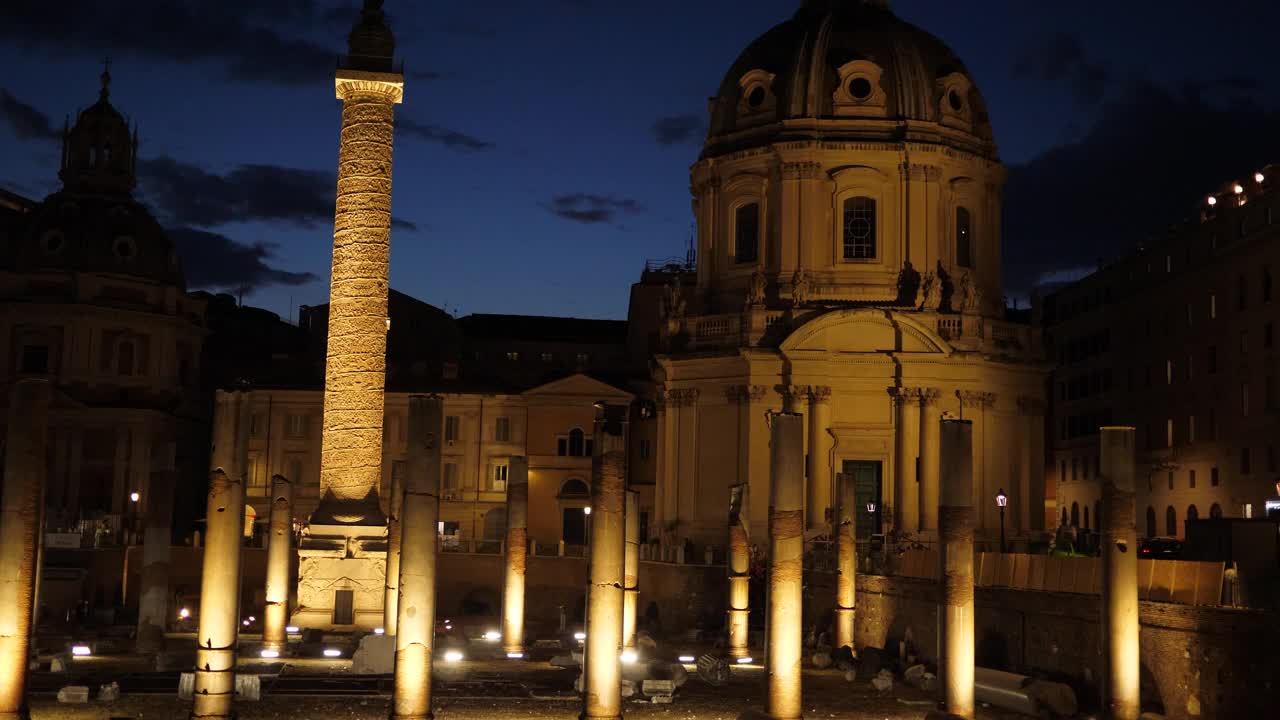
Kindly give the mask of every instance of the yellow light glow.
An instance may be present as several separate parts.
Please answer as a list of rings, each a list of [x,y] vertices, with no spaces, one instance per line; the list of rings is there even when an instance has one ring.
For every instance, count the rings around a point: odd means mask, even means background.
[[[510,652],[506,654],[508,659],[522,659],[524,656],[524,654],[520,652]]]
[[[1257,172],[1254,176],[1255,181],[1259,184],[1263,183],[1265,181],[1265,177],[1263,173]]]
[[[585,632],[574,632],[574,638],[580,641],[585,640],[587,636]]]
[[[1233,185],[1233,192],[1236,194],[1241,194],[1244,190],[1243,186],[1238,183]]]
[[[445,653],[444,658],[447,662],[459,662],[463,660],[464,656],[460,651],[452,650]]]
[[[682,663],[692,663],[696,662],[696,658],[691,655],[682,655],[677,659]]]
[[[749,664],[753,662],[753,657],[743,657],[737,659],[736,662],[738,664]]]
[[[501,633],[495,630],[491,630],[484,633],[483,638],[487,641],[497,641],[501,639]]]
[[[180,609],[179,614],[180,619],[185,619],[189,618],[190,614],[190,610],[188,608],[184,607]]]
[[[140,497],[139,493],[135,491],[130,494],[130,500],[135,503],[139,501]]]
[[[633,664],[638,660],[637,652],[628,650],[620,654],[620,659],[623,664]]]
[[[297,633],[299,632],[299,628],[295,626],[287,626],[286,628],[286,632],[291,633]]]
[[[1217,198],[1211,195],[1207,199],[1207,205],[1213,206],[1217,204]]]
[[[375,628],[373,632],[377,635],[382,635],[386,632],[384,628]]]
[[[593,509],[589,506],[583,508],[583,511],[584,515],[591,515]]]

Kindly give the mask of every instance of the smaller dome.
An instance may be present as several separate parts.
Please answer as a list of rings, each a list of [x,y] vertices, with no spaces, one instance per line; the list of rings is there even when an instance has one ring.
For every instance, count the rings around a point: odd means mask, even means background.
[[[349,35],[347,66],[352,69],[379,72],[389,72],[393,70],[393,59],[395,48],[395,38],[387,24],[382,10],[383,0],[365,0],[361,13],[361,17]]]
[[[64,133],[62,160],[59,175],[67,189],[82,192],[103,192],[130,193],[136,185],[136,131],[131,133],[128,121],[109,101],[110,72],[105,69],[101,76],[101,88],[98,102],[81,112],[74,126]]]

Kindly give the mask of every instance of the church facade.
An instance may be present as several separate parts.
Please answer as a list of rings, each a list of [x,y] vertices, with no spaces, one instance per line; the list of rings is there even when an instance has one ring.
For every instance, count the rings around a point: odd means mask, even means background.
[[[768,413],[795,412],[805,415],[807,454],[806,520],[811,536],[829,528],[836,475],[852,474],[859,489],[858,535],[895,532],[925,539],[936,534],[939,490],[939,419],[947,415],[974,421],[974,504],[978,525],[991,538],[998,530],[997,492],[1009,497],[1006,521],[1012,537],[1044,529],[1043,424],[1046,371],[1037,339],[1027,325],[1006,321],[1001,283],[1001,194],[1004,175],[981,94],[961,62],[941,41],[895,17],[885,3],[808,0],[790,19],[761,36],[735,61],[711,103],[710,128],[703,153],[691,169],[691,190],[698,231],[698,268],[693,285],[673,280],[665,295],[654,379],[657,445],[655,529],[666,541],[722,544],[732,485],[747,485],[752,533],[764,534],[768,520]]]

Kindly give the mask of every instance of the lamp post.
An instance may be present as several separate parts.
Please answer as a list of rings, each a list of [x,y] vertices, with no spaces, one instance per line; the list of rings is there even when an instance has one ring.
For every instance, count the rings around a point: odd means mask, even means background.
[[[1005,528],[1005,509],[1008,503],[1008,497],[1001,487],[996,494],[996,502],[999,508],[1000,526],[1000,545],[1001,553],[1006,553]]]

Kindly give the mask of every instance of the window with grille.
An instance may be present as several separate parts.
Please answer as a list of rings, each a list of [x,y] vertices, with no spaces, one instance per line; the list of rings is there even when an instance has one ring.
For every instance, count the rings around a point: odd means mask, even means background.
[[[460,419],[459,416],[447,416],[445,419],[445,441],[448,443],[455,443],[459,438]]]
[[[448,462],[443,464],[443,476],[442,481],[444,490],[455,490],[459,489],[458,476],[458,467],[457,463],[452,462]]]
[[[863,196],[857,196],[845,200],[843,208],[843,259],[850,260],[874,259],[876,255],[876,214],[875,199]]]
[[[751,203],[737,208],[735,215],[735,262],[740,263],[755,263],[758,259],[760,224],[760,207],[758,203]]]
[[[491,470],[488,477],[489,482],[486,490],[492,492],[506,492],[507,484],[509,473],[509,465],[505,462],[498,462],[491,465]]]
[[[495,429],[495,441],[500,442],[510,442],[510,418],[504,416],[496,418]]]
[[[286,432],[289,437],[294,438],[304,437],[306,428],[305,416],[301,414],[288,414],[286,417]]]

